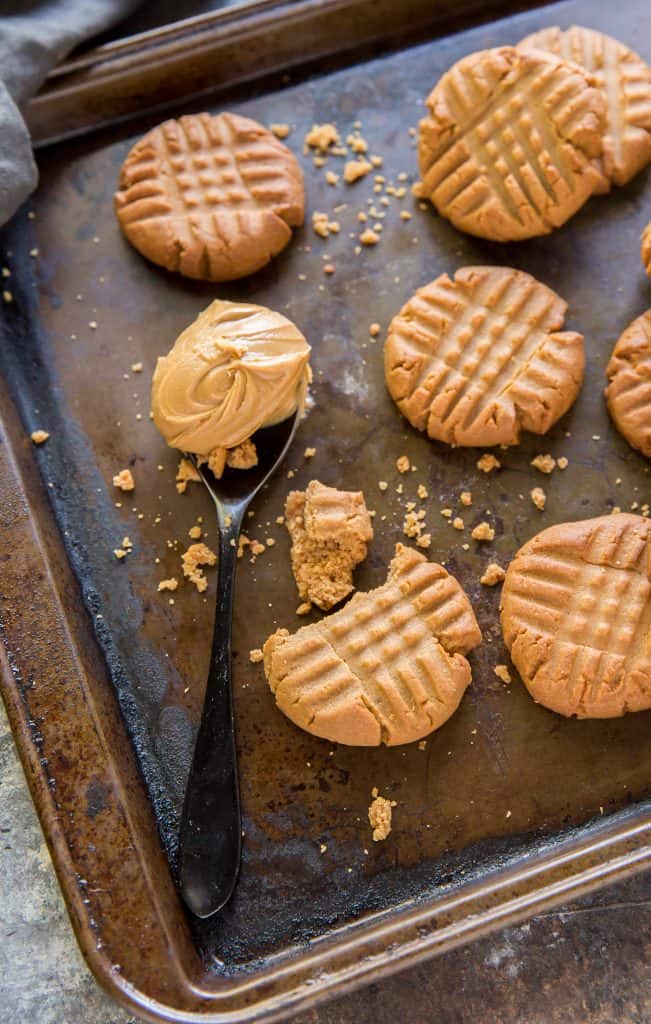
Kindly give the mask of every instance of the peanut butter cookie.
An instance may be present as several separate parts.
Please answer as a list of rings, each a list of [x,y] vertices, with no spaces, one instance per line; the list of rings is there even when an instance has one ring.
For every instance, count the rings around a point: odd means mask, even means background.
[[[521,429],[543,435],[571,406],[581,386],[584,366],[583,338],[580,334],[561,330],[567,305],[554,291],[523,272],[503,267],[468,267],[458,270],[452,279],[444,274],[415,293],[391,323],[385,347],[385,372],[388,390],[404,416],[417,429],[427,432],[430,437],[454,445],[474,446],[511,445],[518,443]]]
[[[606,370],[609,383],[605,391],[609,412],[617,428],[631,446],[639,450],[647,457],[651,457],[651,310],[648,310],[629,325],[617,341]]]
[[[501,617],[504,638],[513,661],[534,700],[563,715],[585,718],[606,718],[651,708],[651,523],[643,517],[630,514],[618,514],[554,526],[536,535],[518,551],[507,572],[502,592]]]
[[[588,74],[576,65],[546,52],[503,47],[473,53],[459,61],[441,78],[426,101],[429,113],[420,123],[419,159],[424,191],[438,211],[462,231],[497,241],[513,241],[544,234],[566,222],[602,183],[604,177],[594,162],[601,153],[605,121],[605,102],[600,91],[593,86]]]
[[[262,268],[289,243],[293,228],[303,224],[304,189],[302,172],[293,154],[267,129],[251,119],[224,112],[216,116],[204,113],[163,122],[134,145],[122,166],[115,206],[120,226],[130,242],[142,254],[155,263],[189,277],[215,281],[226,281],[246,276]]]
[[[651,278],[651,221],[645,229],[642,236],[641,245],[641,258],[647,274]]]
[[[442,566],[428,562],[422,554],[398,544],[385,585],[367,593],[357,593],[341,610],[290,635],[283,629],[270,636],[264,646],[265,673],[278,706],[298,727],[330,741],[359,746],[394,745],[416,741],[439,727],[454,713],[471,678],[471,668],[464,655],[482,640],[471,605],[459,584]]]
[[[605,177],[617,185],[624,185],[651,161],[651,69],[641,57],[619,41],[599,31],[579,26],[573,26],[564,31],[557,27],[549,27],[527,37],[518,45],[522,48],[547,51],[581,66],[592,75],[595,83],[601,91],[606,105],[606,120],[601,161]]]

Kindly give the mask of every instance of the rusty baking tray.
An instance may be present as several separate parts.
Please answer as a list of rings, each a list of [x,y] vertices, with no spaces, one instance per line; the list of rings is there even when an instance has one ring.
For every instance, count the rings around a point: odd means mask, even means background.
[[[84,130],[75,140],[42,147],[34,219],[24,208],[2,234],[1,265],[10,267],[13,301],[3,308],[1,412],[2,690],[79,942],[98,979],[135,1012],[155,1021],[268,1021],[647,865],[651,862],[651,739],[648,712],[610,721],[567,721],[534,704],[518,681],[505,688],[492,671],[505,658],[497,619],[498,593],[479,586],[480,571],[491,557],[505,564],[519,545],[544,525],[649,501],[648,466],[611,428],[602,400],[603,370],[613,342],[625,324],[651,304],[651,290],[639,264],[638,237],[651,212],[651,175],[593,200],[569,224],[549,237],[503,248],[463,236],[408,198],[409,222],[388,211],[380,245],[357,256],[348,233],[358,230],[356,212],[375,197],[372,180],[333,190],[301,152],[303,135],[313,122],[335,119],[344,134],[357,119],[387,178],[416,173],[416,155],[408,128],[418,120],[424,95],[448,64],[473,49],[510,42],[545,24],[579,22],[603,28],[651,56],[651,8],[642,0],[619,5],[573,0],[450,33],[452,4],[351,2],[258,4],[104,48],[64,67],[29,111],[35,132],[42,141]],[[155,584],[179,569],[179,553],[166,546],[202,516],[214,541],[209,499],[197,486],[180,498],[173,487],[175,460],[147,418],[150,371],[180,330],[215,296],[251,299],[283,310],[302,327],[314,347],[315,407],[303,425],[286,468],[258,500],[249,532],[277,540],[264,557],[240,565],[235,626],[235,688],[245,836],[241,878],[234,899],[216,919],[198,924],[186,919],[174,887],[177,823],[210,647],[212,599],[184,588],[171,606]],[[288,489],[314,477],[346,487],[363,487],[376,514],[376,538],[357,582],[363,588],[380,582],[401,528],[402,506],[421,481],[430,489],[431,557],[445,561],[471,595],[486,641],[472,656],[473,682],[458,713],[424,745],[374,751],[337,747],[298,731],[276,710],[259,666],[247,656],[278,624],[296,626],[287,537],[276,523]],[[380,344],[368,341],[369,322],[385,325],[415,287],[462,264],[504,262],[532,272],[569,300],[569,327],[584,331],[589,355],[585,385],[574,408],[548,436],[504,453],[500,475],[480,475],[474,451],[452,451],[410,431],[384,391]],[[150,109],[163,100],[173,112],[230,107],[262,120],[294,125],[289,142],[305,164],[309,211],[339,209],[340,235],[323,242],[307,226],[265,273],[224,288],[184,280],[147,264],[121,239],[111,204],[118,168],[133,139],[161,117]],[[475,495],[467,526],[490,510],[497,534],[491,548],[467,550],[439,514],[463,488]],[[544,479],[549,501],[543,514],[530,505],[531,457],[542,450],[569,457],[569,469]],[[372,844],[366,814],[373,786],[397,801],[394,832],[385,843]],[[110,477],[126,465],[134,467],[138,488],[117,507]],[[395,458],[405,452],[417,467],[399,499]],[[219,92],[197,99],[212,60]],[[127,534],[134,552],[120,565],[111,552]],[[48,444],[34,450],[27,435],[41,426],[52,434]],[[477,20],[479,5],[457,5],[457,16]],[[406,26],[421,42],[408,46],[397,32]],[[323,275],[325,253],[337,272]]]

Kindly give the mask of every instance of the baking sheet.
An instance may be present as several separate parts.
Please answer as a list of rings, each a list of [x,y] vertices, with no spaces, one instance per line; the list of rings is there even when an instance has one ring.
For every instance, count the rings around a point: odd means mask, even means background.
[[[35,453],[114,683],[171,863],[175,866],[176,830],[210,649],[213,584],[204,597],[183,586],[172,605],[156,591],[157,580],[180,572],[180,551],[197,516],[204,516],[209,543],[217,541],[209,499],[197,486],[178,498],[173,484],[176,457],[162,443],[148,417],[148,385],[156,358],[212,298],[246,299],[275,307],[296,321],[314,347],[315,403],[286,465],[296,476],[278,475],[256,503],[250,534],[277,542],[255,565],[240,563],[235,624],[235,694],[245,835],[242,873],[235,897],[222,914],[196,928],[199,946],[220,972],[239,969],[375,910],[392,908],[485,872],[648,797],[651,753],[647,713],[605,722],[566,721],[535,705],[517,680],[508,689],[494,677],[493,666],[505,660],[497,617],[499,593],[478,584],[489,559],[505,564],[520,544],[544,526],[649,501],[648,466],[611,428],[602,399],[603,371],[614,341],[625,325],[649,305],[650,289],[639,262],[638,235],[651,214],[650,173],[605,197],[596,197],[565,227],[547,238],[502,247],[466,237],[409,199],[390,203],[379,246],[356,255],[348,232],[358,233],[357,211],[376,201],[372,179],[335,190],[301,153],[303,134],[315,122],[335,119],[344,137],[357,119],[386,179],[416,175],[416,155],[408,127],[416,124],[428,89],[452,62],[471,50],[513,41],[545,24],[578,22],[606,29],[651,57],[651,11],[641,2],[605,11],[595,3],[560,4],[254,98],[233,97],[227,106],[265,122],[287,122],[294,126],[288,141],[306,168],[308,224],[268,270],[238,285],[218,286],[186,281],[146,264],[121,237],[111,207],[118,168],[130,146],[155,117],[43,152],[35,221],[20,217],[5,234],[2,264],[16,269],[16,303],[5,312],[19,342],[3,348],[1,364],[28,431],[43,426],[52,439]],[[279,625],[295,628],[296,593],[287,569],[289,541],[276,520],[289,487],[303,486],[314,477],[341,487],[362,488],[377,514],[369,559],[356,575],[360,590],[382,581],[405,514],[395,488],[404,483],[403,503],[426,484],[431,558],[445,562],[471,596],[486,640],[472,656],[473,684],[452,720],[419,747],[367,750],[339,747],[300,733],[275,708],[260,667],[249,664],[247,653]],[[474,467],[479,451],[451,451],[412,432],[384,391],[380,341],[370,342],[367,325],[376,320],[384,328],[412,291],[438,274],[471,263],[506,263],[533,273],[569,301],[568,328],[584,332],[588,357],[585,383],[576,405],[545,439],[530,439],[502,456],[502,472],[485,477]],[[372,844],[366,814],[374,786],[397,802],[394,831],[386,843]],[[463,535],[453,531],[440,514],[466,488],[475,495]],[[311,231],[309,214],[339,205],[340,235],[322,242]],[[528,466],[534,454],[567,455],[569,469],[543,478]],[[493,545],[475,545],[468,533],[489,508],[497,532]],[[110,478],[131,464],[138,486],[132,498],[115,494]],[[111,553],[126,534],[134,541],[134,553],[119,565]],[[548,493],[544,514],[533,509],[527,492],[540,483]],[[404,480],[393,466],[406,453],[419,469]],[[179,105],[178,112],[218,108],[205,101]],[[410,209],[412,221],[400,221],[397,208]],[[306,445],[318,450],[309,462],[302,457]],[[145,363],[142,375],[129,371],[137,360]],[[336,273],[323,275],[326,254]]]

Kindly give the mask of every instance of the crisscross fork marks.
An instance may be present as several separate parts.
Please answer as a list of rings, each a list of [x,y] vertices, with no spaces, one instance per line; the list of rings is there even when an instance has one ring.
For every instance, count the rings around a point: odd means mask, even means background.
[[[432,635],[421,618],[440,610],[446,603],[455,601],[456,591],[437,604],[432,603],[424,610],[417,611],[415,606],[419,597],[432,586],[432,580],[427,576],[405,594],[398,590],[397,600],[392,594],[381,612],[380,624],[375,625],[370,643],[367,621],[353,618],[344,630],[330,628],[326,620],[322,635],[335,653],[357,678],[370,708],[375,708],[386,724],[397,717],[406,709],[413,712],[421,703],[407,683],[407,674],[401,670],[401,666],[411,666],[428,697],[441,704],[445,703],[436,688],[432,672],[422,672],[422,664],[430,661],[424,657],[433,640]],[[378,613],[372,609],[371,617]],[[421,658],[421,671],[417,669]]]
[[[463,127],[454,140],[435,155],[432,166],[441,161],[451,147],[463,141],[473,161],[472,174],[469,180],[464,179],[463,191],[473,183],[481,167],[511,216],[520,223],[524,222],[522,212],[508,188],[505,179],[507,174],[511,175],[525,201],[538,217],[545,219],[545,209],[537,200],[513,154],[510,136],[514,136],[526,155],[529,167],[549,200],[558,201],[548,173],[540,164],[540,156],[526,138],[532,123],[547,153],[570,192],[575,190],[574,180],[553,129],[547,127],[560,107],[568,98],[562,88],[554,107],[546,112],[542,107],[546,99],[559,85],[558,66],[545,69],[534,67],[525,75],[513,77],[480,113],[475,114],[464,124],[468,111],[453,73],[447,77],[446,98],[453,116]],[[463,77],[463,86],[471,91],[476,102],[482,100],[472,75]],[[445,199],[446,206],[459,199],[460,192]],[[515,104],[518,109],[515,117],[509,108]]]

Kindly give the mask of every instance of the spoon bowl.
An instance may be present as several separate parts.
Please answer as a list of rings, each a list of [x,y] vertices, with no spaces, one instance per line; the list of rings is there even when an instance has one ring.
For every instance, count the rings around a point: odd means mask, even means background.
[[[200,919],[210,917],[223,907],[232,894],[238,875],[241,851],[241,824],[231,676],[232,620],[238,541],[246,511],[253,498],[282,462],[293,440],[304,407],[304,390],[293,416],[275,425],[258,430],[252,438],[257,450],[258,464],[247,471],[226,467],[221,478],[217,480],[206,464],[199,465],[196,455],[188,455],[200,474],[215,503],[220,537],[216,605],[212,650],[203,708],[185,797],[180,830],[180,890],[187,908]]]

